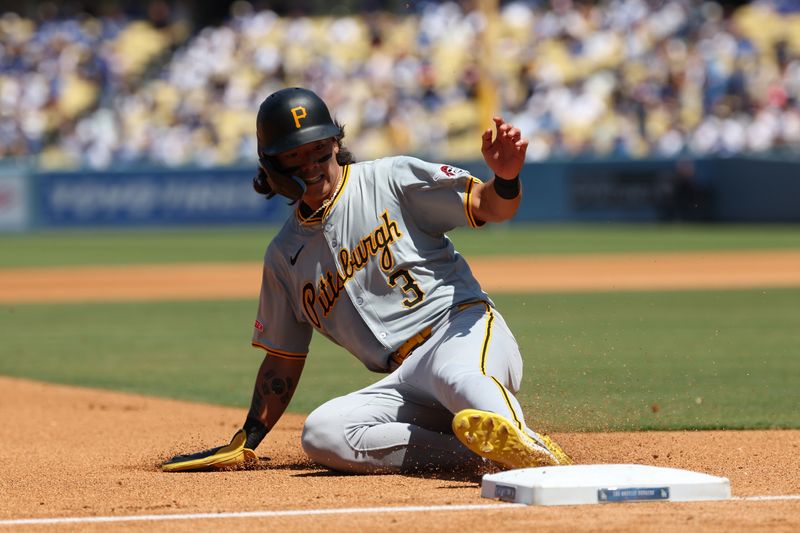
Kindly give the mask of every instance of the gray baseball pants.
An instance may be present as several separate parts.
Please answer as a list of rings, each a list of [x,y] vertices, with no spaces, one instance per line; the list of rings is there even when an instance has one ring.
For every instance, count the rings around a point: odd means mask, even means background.
[[[494,308],[482,303],[462,309],[455,308],[434,327],[431,337],[415,349],[401,365],[385,378],[365,388],[327,402],[313,411],[305,421],[301,445],[312,460],[334,470],[359,473],[398,472],[421,470],[475,470],[484,460],[471,452],[452,434],[451,423],[454,414],[468,408],[490,411],[524,423],[522,409],[513,394],[519,390],[522,374],[522,360],[517,343],[502,317]]]

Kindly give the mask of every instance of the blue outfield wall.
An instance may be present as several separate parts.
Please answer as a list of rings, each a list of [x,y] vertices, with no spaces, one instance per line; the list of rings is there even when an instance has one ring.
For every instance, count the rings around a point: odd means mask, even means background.
[[[526,164],[521,176],[525,193],[515,222],[655,222],[659,221],[722,222],[800,222],[800,155],[781,159],[740,157],[693,160],[570,160]],[[0,231],[17,231],[35,228],[216,224],[278,223],[284,220],[290,209],[281,197],[268,201],[251,189],[252,167],[238,167],[207,169],[143,169],[95,172],[23,172],[16,166],[13,172],[6,172],[0,181]],[[482,161],[458,163],[484,180],[490,172]]]
[[[712,202],[714,219],[725,221],[753,221],[796,222],[800,221],[800,156],[793,161],[768,159],[739,158],[725,159],[713,161],[713,167],[709,173],[713,193]]]
[[[800,222],[800,157],[782,159],[741,157],[688,160],[654,159],[642,160],[586,160],[556,161],[527,164],[521,175],[525,192],[520,210],[514,220],[521,221],[574,222],[648,222],[671,221],[706,222]],[[466,165],[475,175],[483,177],[487,171],[482,162]]]
[[[67,172],[42,173],[34,176],[35,192],[33,204],[36,224],[42,227],[129,226],[228,223],[276,222],[284,218],[288,210],[285,201],[269,201],[254,192],[251,186],[252,170],[228,168],[222,169],[145,170],[83,173]]]

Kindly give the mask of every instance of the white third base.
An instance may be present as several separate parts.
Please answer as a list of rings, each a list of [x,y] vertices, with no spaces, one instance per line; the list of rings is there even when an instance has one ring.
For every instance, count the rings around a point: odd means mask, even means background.
[[[496,498],[504,501],[532,505],[572,505],[640,501],[684,501],[725,500],[731,498],[730,481],[726,478],[687,470],[630,464],[603,464],[599,465],[574,465],[518,469],[482,476],[481,496],[485,498]]]

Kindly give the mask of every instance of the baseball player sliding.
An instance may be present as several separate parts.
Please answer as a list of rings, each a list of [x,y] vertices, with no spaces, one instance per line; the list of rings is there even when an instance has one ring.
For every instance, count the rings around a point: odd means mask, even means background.
[[[183,471],[236,466],[255,460],[255,449],[282,416],[299,382],[314,329],[349,351],[371,370],[389,374],[368,387],[328,401],[308,415],[302,434],[302,448],[313,461],[337,471],[367,473],[472,468],[491,460],[506,469],[571,463],[570,459],[553,440],[528,428],[515,394],[521,385],[522,361],[514,336],[445,233],[455,227],[510,220],[522,198],[519,177],[528,143],[519,130],[498,117],[482,136],[481,154],[496,176],[485,184],[459,168],[402,156],[357,163],[343,145],[344,129],[333,120],[324,102],[312,91],[291,87],[270,95],[261,105],[256,119],[260,168],[253,187],[268,198],[280,193],[298,205],[266,250],[259,307],[251,343],[267,352],[256,378],[252,401],[245,423],[228,445],[193,454],[174,457],[163,465],[164,471]]]

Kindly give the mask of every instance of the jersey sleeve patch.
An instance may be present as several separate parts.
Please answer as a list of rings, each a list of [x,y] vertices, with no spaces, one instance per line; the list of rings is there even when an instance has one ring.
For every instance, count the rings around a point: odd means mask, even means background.
[[[437,171],[432,178],[435,182],[441,179],[454,179],[460,177],[468,176],[471,174],[466,170],[448,165],[441,165]]]

